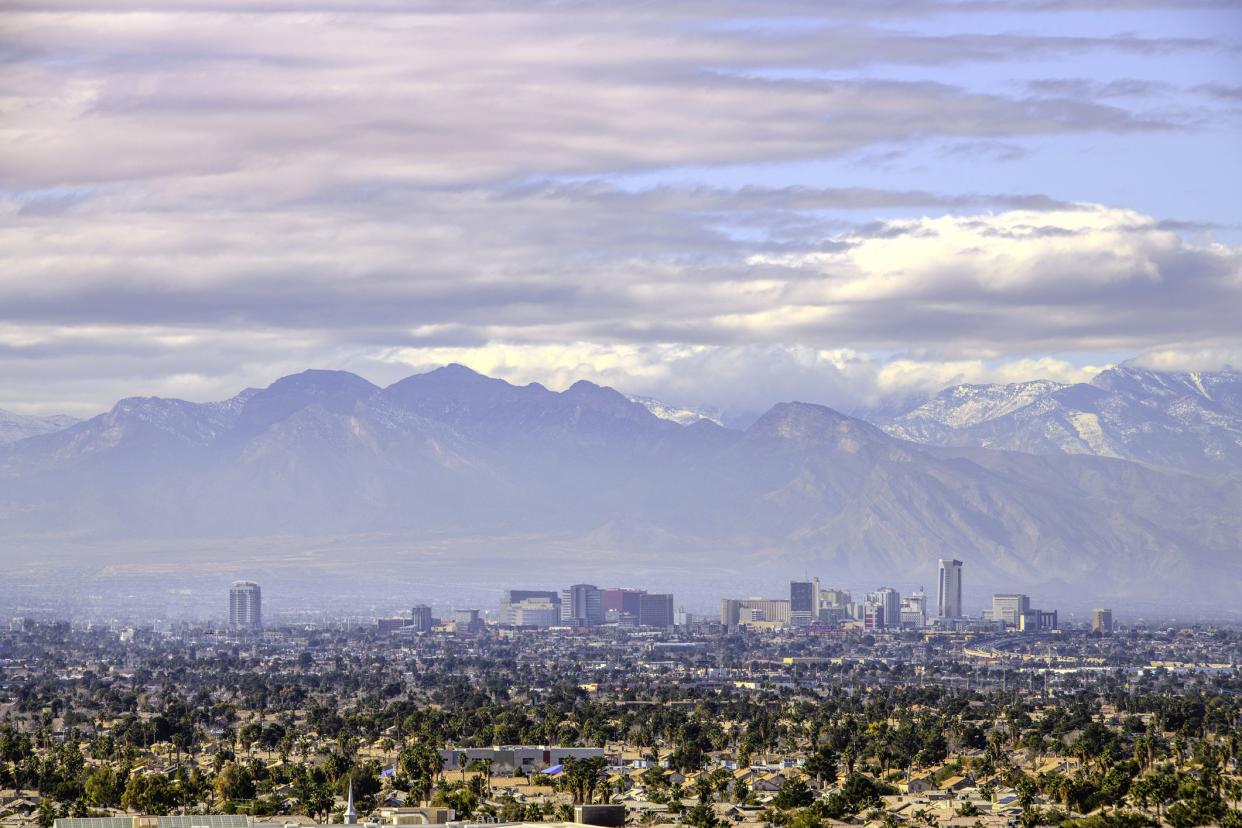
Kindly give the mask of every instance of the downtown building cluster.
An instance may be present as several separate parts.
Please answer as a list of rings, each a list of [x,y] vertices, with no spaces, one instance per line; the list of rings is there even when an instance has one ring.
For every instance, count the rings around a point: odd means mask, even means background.
[[[720,602],[719,625],[725,631],[820,627],[872,631],[922,630],[943,631],[1006,631],[1040,633],[1059,629],[1058,611],[1034,608],[1028,595],[1012,592],[993,594],[990,607],[971,617],[963,608],[963,561],[940,559],[934,605],[922,587],[905,596],[892,586],[880,586],[856,599],[848,589],[825,587],[817,577],[789,582],[788,597],[723,598]],[[489,625],[528,629],[583,629],[621,627],[670,630],[689,626],[694,619],[681,608],[674,609],[674,595],[631,588],[605,587],[581,582],[561,589],[505,589],[494,615],[477,608],[453,609],[443,617],[435,617],[429,604],[415,604],[407,615],[376,620],[379,633],[439,633],[478,634]],[[239,581],[232,584],[229,600],[229,626],[240,633],[259,632],[262,628],[262,599],[259,585],[251,581]],[[1107,634],[1113,631],[1112,611],[1108,609],[1094,609],[1091,622],[1092,632]],[[698,625],[712,622],[698,618]]]
[[[591,584],[579,583],[560,590],[510,589],[503,593],[494,621],[501,626],[527,628],[587,628],[617,626],[668,629],[685,622],[685,613],[674,609],[674,596],[670,593],[651,593],[640,589],[618,588],[601,588]],[[448,617],[433,618],[430,606],[420,604],[413,608],[409,617],[384,618],[378,620],[378,631],[416,633],[436,631],[472,634],[482,631],[487,623],[479,608],[454,609]]]
[[[941,559],[939,563],[936,603],[929,611],[928,596],[922,588],[904,597],[895,587],[883,586],[865,594],[862,600],[855,600],[849,590],[823,587],[818,577],[790,582],[789,598],[724,598],[720,606],[720,624],[731,631],[745,626],[754,629],[827,625],[874,630],[918,629],[930,628],[957,630],[981,626],[1025,632],[1045,632],[1059,628],[1056,610],[1045,611],[1031,606],[1029,597],[1019,593],[998,593],[993,596],[991,607],[976,618],[968,617],[963,609],[963,562],[956,559]],[[1111,633],[1111,610],[1096,610],[1093,630]]]
[[[501,624],[523,627],[594,627],[612,624],[658,628],[667,628],[675,625],[674,599],[672,593],[650,593],[645,590],[613,587],[601,588],[591,584],[579,583],[558,591],[530,590],[506,590],[500,603],[498,619]]]

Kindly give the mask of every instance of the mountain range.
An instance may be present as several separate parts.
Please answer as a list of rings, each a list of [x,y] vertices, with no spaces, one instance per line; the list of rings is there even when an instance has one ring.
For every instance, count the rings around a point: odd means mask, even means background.
[[[21,415],[0,409],[0,445],[6,445],[30,437],[62,430],[78,422],[77,418],[64,415],[38,416]]]
[[[154,540],[173,546],[211,537],[229,542],[258,537],[435,538],[439,550],[465,538],[501,538],[492,566],[517,572],[534,556],[590,557],[602,566],[657,559],[690,581],[719,571],[810,572],[836,583],[931,583],[937,557],[966,559],[975,585],[1047,590],[1088,600],[1110,596],[1167,602],[1235,600],[1242,570],[1242,483],[1239,479],[1239,374],[1165,374],[1121,366],[1082,386],[1043,383],[954,387],[875,424],[806,402],[779,403],[744,430],[723,427],[708,417],[582,381],[559,393],[537,384],[517,386],[453,364],[382,388],[345,371],[307,371],[213,404],[147,397],[121,400],[106,414],[0,446],[0,540],[17,550],[36,550],[43,544],[118,545]],[[418,543],[410,543],[410,565],[430,564]]]
[[[1044,454],[1087,454],[1184,469],[1207,474],[1242,477],[1242,372],[1230,368],[1217,372],[1161,372],[1125,364],[1101,372],[1088,383],[1062,384],[1044,380],[1004,385],[958,385],[887,418],[875,418],[889,434],[903,439],[943,446],[974,446]]]

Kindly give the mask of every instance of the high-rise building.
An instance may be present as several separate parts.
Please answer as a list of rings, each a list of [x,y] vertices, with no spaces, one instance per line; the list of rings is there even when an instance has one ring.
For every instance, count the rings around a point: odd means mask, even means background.
[[[640,595],[640,606],[638,622],[641,626],[654,627],[670,627],[674,625],[674,602],[672,594],[645,594]]]
[[[582,627],[601,625],[604,620],[601,591],[595,586],[588,584],[577,584],[562,590],[560,605],[560,620],[562,624]]]
[[[388,634],[402,630],[411,625],[409,619],[397,617],[395,618],[383,618],[377,619],[377,631],[381,634]]]
[[[229,623],[232,628],[244,630],[258,630],[262,628],[261,589],[257,583],[250,581],[236,581],[231,586],[230,595]]]
[[[479,616],[479,610],[475,609],[460,609],[454,611],[454,628],[457,633],[475,633],[482,629],[483,623]]]
[[[961,618],[963,614],[962,609],[962,561],[954,559],[940,559],[939,564],[938,611],[938,617],[948,619]]]
[[[883,622],[881,626],[895,627],[900,625],[901,619],[901,596],[896,590],[890,587],[883,587],[866,595],[866,603],[876,605],[883,609]]]
[[[921,586],[918,591],[907,596],[903,596],[901,600],[901,625],[919,628],[926,627],[927,611],[927,597]]]
[[[411,614],[411,626],[414,632],[430,632],[433,626],[433,620],[431,608],[426,605],[420,604],[413,606]]]
[[[790,622],[796,626],[807,626],[817,620],[819,605],[819,583],[817,578],[806,581],[790,581]]]
[[[869,601],[864,604],[863,613],[864,629],[869,630],[875,630],[885,627],[885,609],[883,605]]]
[[[639,618],[641,597],[646,594],[644,590],[615,588],[600,589],[602,607],[606,622],[626,622],[637,623]]]
[[[840,589],[831,588],[820,590],[821,607],[838,608],[842,608],[852,602],[852,597],[849,591]]]
[[[527,598],[510,605],[510,623],[516,626],[527,627],[550,627],[558,625],[560,618],[559,599],[556,604],[545,598]]]
[[[721,624],[731,629],[753,622],[765,622],[786,625],[791,623],[790,601],[785,599],[768,599],[756,597],[741,599],[721,599]]]
[[[1107,634],[1113,632],[1113,621],[1111,609],[1106,609],[1098,608],[1093,610],[1092,617],[1092,632]]]
[[[506,590],[503,594],[499,609],[499,623],[504,624],[517,624],[515,613],[518,606],[524,602],[530,600],[551,602],[557,610],[558,614],[557,622],[559,622],[560,593],[554,590]],[[547,626],[554,626],[555,622]]]
[[[1003,622],[1011,627],[1017,628],[1021,626],[1021,616],[1031,611],[1029,597],[1023,594],[994,594],[992,602],[992,620]]]
[[[849,617],[849,606],[852,602],[852,597],[849,591],[835,588],[820,588],[819,593],[819,606],[817,615],[819,620],[827,622],[836,622]]]

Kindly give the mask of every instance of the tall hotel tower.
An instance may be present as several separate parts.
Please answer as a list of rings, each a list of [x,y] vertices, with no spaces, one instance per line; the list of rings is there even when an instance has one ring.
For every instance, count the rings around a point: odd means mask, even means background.
[[[261,591],[258,584],[250,581],[238,581],[233,583],[230,592],[229,620],[231,628],[246,630],[258,630],[262,628]]]
[[[955,559],[939,559],[938,617],[942,618],[962,618],[962,562]]]

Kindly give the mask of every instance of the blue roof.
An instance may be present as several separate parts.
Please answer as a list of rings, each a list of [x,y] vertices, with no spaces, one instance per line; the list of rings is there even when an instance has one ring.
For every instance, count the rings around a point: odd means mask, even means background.
[[[563,771],[563,764],[558,764],[549,767],[543,771],[544,774],[549,776],[556,775]]]

